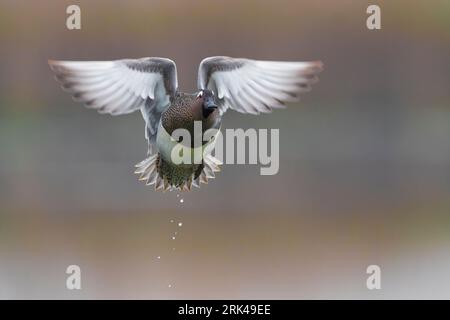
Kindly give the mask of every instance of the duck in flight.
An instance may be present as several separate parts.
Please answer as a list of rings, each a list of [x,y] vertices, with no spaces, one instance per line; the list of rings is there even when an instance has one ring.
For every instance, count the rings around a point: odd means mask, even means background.
[[[171,134],[178,129],[184,129],[194,133],[194,122],[201,121],[202,132],[212,129],[220,130],[222,117],[226,110],[231,109],[243,113],[257,114],[270,112],[274,109],[283,108],[286,102],[298,102],[300,94],[310,90],[312,85],[318,80],[317,75],[324,67],[321,61],[303,62],[290,62],[266,61],[218,56],[206,58],[200,62],[198,73],[198,91],[192,94],[178,92],[176,63],[169,59],[155,57],[109,61],[63,61],[49,60],[49,64],[63,88],[71,94],[74,99],[101,113],[115,115],[121,115],[140,110],[145,121],[145,137],[148,143],[148,158],[136,165],[136,172],[147,185],[154,185],[156,190],[176,190],[189,191],[194,186],[199,187],[201,183],[207,183],[220,169],[221,162],[210,154],[205,153],[199,163],[185,164],[174,163],[171,158],[171,151],[175,144]],[[202,143],[214,143],[210,141]]]

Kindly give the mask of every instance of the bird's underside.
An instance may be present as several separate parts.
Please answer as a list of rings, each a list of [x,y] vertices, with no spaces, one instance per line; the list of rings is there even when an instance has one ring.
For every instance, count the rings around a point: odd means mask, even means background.
[[[243,113],[257,114],[270,112],[274,109],[283,108],[286,103],[298,101],[301,94],[310,90],[312,85],[318,80],[317,75],[324,67],[320,61],[308,62],[289,62],[265,61],[218,56],[206,58],[200,63],[198,71],[198,92],[193,95],[192,103],[179,108],[172,108],[179,94],[177,90],[178,86],[176,66],[172,60],[164,58],[125,59],[112,61],[49,61],[50,66],[64,90],[68,91],[74,99],[99,112],[115,115],[127,114],[140,110],[145,121],[145,137],[148,143],[148,157],[137,165],[136,172],[147,185],[154,185],[156,190],[191,190],[192,186],[200,187],[200,183],[207,183],[220,169],[220,162],[210,154],[205,154],[202,163],[193,165],[175,165],[161,150],[167,151],[167,138],[160,138],[169,131],[162,124],[163,113],[168,120],[164,123],[172,123],[171,117],[175,117],[182,127],[197,117],[197,108],[202,109],[203,121],[217,126],[226,110],[231,109]],[[213,105],[217,112],[211,112]]]
[[[139,180],[145,181],[147,185],[154,185],[156,190],[160,190],[164,191],[171,190],[190,191],[194,187],[200,187],[201,183],[207,184],[209,179],[215,178],[215,173],[220,171],[220,166],[222,163],[212,155],[205,155],[201,164],[189,165],[173,165],[164,160],[159,153],[155,153],[135,166],[137,167],[135,173],[139,175]]]

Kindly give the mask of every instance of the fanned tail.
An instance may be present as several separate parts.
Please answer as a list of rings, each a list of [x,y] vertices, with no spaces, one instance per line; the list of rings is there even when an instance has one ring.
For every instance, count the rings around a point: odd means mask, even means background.
[[[199,176],[193,181],[193,185],[197,187],[200,187],[200,183],[208,184],[208,179],[212,179],[215,178],[215,172],[220,172],[221,170],[220,166],[222,165],[222,162],[213,156],[209,154],[204,156],[203,161],[203,168]]]
[[[168,181],[172,181],[172,177],[166,177],[160,173],[161,158],[157,152],[134,166],[137,168],[134,173],[139,175],[139,181],[145,181],[146,185],[154,185],[156,190],[166,191],[171,190],[190,191],[193,186],[199,188],[202,183],[207,184],[209,179],[215,178],[215,173],[221,171],[220,167],[222,164],[220,160],[209,154],[204,156],[202,164],[200,168],[201,169],[200,173],[193,173],[184,181],[178,185],[173,185]]]
[[[137,168],[134,173],[140,175],[139,180],[141,181],[145,181],[146,185],[155,185],[155,190],[163,190],[163,191],[167,190],[168,183],[166,187],[165,185],[163,177],[159,174],[158,169],[158,161],[159,159],[158,154],[154,154],[134,166]]]

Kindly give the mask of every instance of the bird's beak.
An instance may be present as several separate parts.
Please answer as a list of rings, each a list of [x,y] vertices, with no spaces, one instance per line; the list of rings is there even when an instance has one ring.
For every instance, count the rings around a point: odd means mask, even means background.
[[[218,106],[216,102],[215,103],[214,98],[210,97],[205,100],[204,105],[207,109],[212,109],[210,110],[218,108]]]

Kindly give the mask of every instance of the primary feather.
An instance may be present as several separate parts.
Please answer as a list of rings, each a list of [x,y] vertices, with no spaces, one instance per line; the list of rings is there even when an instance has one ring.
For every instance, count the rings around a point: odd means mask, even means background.
[[[312,85],[318,80],[317,75],[322,69],[323,65],[320,61],[308,62],[291,62],[263,61],[240,58],[233,58],[220,56],[206,58],[200,64],[198,74],[198,89],[209,89],[215,91],[222,103],[221,108],[222,113],[230,108],[243,113],[257,114],[270,112],[275,108],[282,108],[286,102],[295,102],[299,100],[300,94],[309,91]]]

